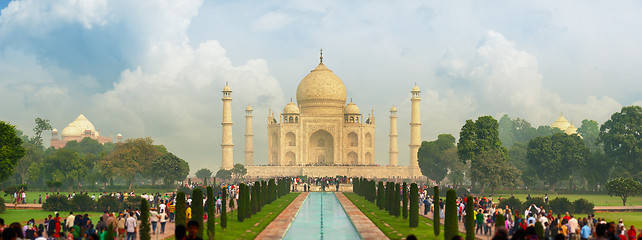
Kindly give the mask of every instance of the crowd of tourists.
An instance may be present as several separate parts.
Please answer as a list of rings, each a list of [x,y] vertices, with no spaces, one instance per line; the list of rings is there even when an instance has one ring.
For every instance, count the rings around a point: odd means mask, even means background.
[[[507,206],[503,208],[497,207],[497,202],[493,202],[492,197],[474,197],[472,203],[468,203],[466,198],[462,196],[456,201],[458,222],[459,220],[463,225],[468,217],[473,218],[475,234],[493,236],[493,239],[539,239],[536,228],[537,222],[541,224],[543,232],[543,240],[579,240],[598,239],[621,240],[642,240],[642,231],[638,232],[632,224],[628,229],[621,218],[618,223],[608,222],[602,218],[596,218],[594,214],[588,214],[582,217],[567,213],[556,213],[543,207],[532,204],[522,211],[518,209],[512,209]],[[444,201],[440,198],[437,202],[427,191],[422,191],[419,195],[419,202],[424,214],[434,213],[435,205],[439,205],[439,216],[443,220],[445,211]],[[470,217],[466,213],[466,204],[474,204],[474,214]],[[503,222],[497,222],[499,214],[503,216]],[[548,198],[547,194],[544,199]]]

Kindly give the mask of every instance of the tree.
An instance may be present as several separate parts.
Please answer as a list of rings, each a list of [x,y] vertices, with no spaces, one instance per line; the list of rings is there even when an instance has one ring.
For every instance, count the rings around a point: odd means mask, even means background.
[[[598,142],[600,133],[599,124],[593,120],[586,119],[582,121],[582,125],[577,129],[577,131],[584,141],[586,146],[593,152],[598,151],[603,151],[603,147]]]
[[[47,156],[43,161],[43,165],[42,174],[50,179],[54,182],[59,182],[63,184],[73,185],[81,182],[82,178],[88,174],[90,169],[88,168],[86,159],[79,154],[63,148],[56,151],[51,155]]]
[[[466,210],[465,224],[466,236],[466,240],[474,240],[475,238],[475,232],[474,217],[475,213],[474,206],[474,201],[473,197],[469,195],[467,198],[466,203],[466,207],[465,212]]]
[[[39,117],[35,119],[35,121],[36,125],[33,130],[34,132],[34,136],[31,140],[31,141],[34,145],[39,146],[41,147],[43,143],[42,141],[42,137],[41,136],[44,131],[52,130],[52,128],[50,124],[48,119],[43,119]]]
[[[0,182],[4,181],[13,174],[13,170],[18,162],[25,154],[25,150],[22,144],[22,140],[20,139],[15,126],[9,124],[3,121],[0,121]]]
[[[257,205],[256,208],[257,212],[260,212],[262,207],[262,203],[261,205],[262,199],[261,188],[261,183],[260,181],[256,181],[254,185],[256,187],[252,190],[256,191],[254,197],[256,197],[256,201],[255,204]]]
[[[232,173],[231,175],[231,171],[223,169],[220,169],[216,174],[216,178],[221,178],[219,179],[227,180],[231,179]]]
[[[204,168],[200,169],[195,173],[196,177],[202,179],[204,185],[207,185],[207,179],[211,178],[213,173],[208,169]]]
[[[376,203],[379,209],[382,210],[384,209],[385,205],[385,196],[384,192],[385,188],[383,182],[381,181],[379,181],[377,189],[377,201]]]
[[[626,206],[626,202],[628,197],[638,195],[642,193],[642,184],[639,182],[631,178],[619,178],[612,180],[607,183],[606,187],[610,196],[619,196],[622,200],[624,206]]]
[[[446,155],[446,151],[455,148],[455,138],[450,134],[440,134],[437,140],[433,141],[424,141],[418,151],[418,164],[423,175],[435,181],[439,184],[447,174],[449,169],[451,166],[453,161],[456,161],[456,154],[452,160],[452,155]]]
[[[502,153],[507,152],[502,146],[501,140],[499,139],[498,124],[497,120],[490,116],[481,116],[475,121],[471,120],[467,120],[465,124],[461,129],[459,143],[457,146],[459,159],[462,161],[474,161],[476,156],[480,154],[494,149],[502,151]]]
[[[175,210],[175,221],[177,226],[180,225],[187,226],[186,223],[186,197],[184,192],[180,191],[178,193],[177,191]]]
[[[496,220],[496,228],[504,228],[505,230],[505,218],[503,214],[499,213],[498,215],[497,213]]]
[[[246,220],[247,218],[251,218],[251,207],[250,190],[249,185],[245,185],[244,200],[245,210],[244,212]]]
[[[80,142],[75,141],[71,141],[67,142],[64,148],[78,153],[85,154],[91,153],[91,154],[95,155],[99,155],[103,150],[103,145],[96,140],[88,137],[84,137]]]
[[[455,236],[457,236],[459,231],[458,228],[457,209],[456,200],[457,198],[456,191],[450,188],[447,192],[446,203],[445,208],[444,231],[444,239],[451,239]]]
[[[419,209],[418,200],[418,188],[416,183],[411,183],[410,189],[409,200],[409,227],[414,228],[418,226]]]
[[[400,193],[401,195],[400,189],[400,185],[397,183],[394,188],[394,199],[393,208],[394,216],[399,217],[401,212],[400,209]]]
[[[172,153],[168,153],[156,158],[153,162],[152,167],[154,174],[153,179],[162,178],[164,185],[168,186],[169,185],[177,181],[182,181],[186,179],[188,174],[190,170],[189,165],[186,161],[178,157]]]
[[[638,167],[642,165],[642,107],[638,106],[628,106],[622,108],[622,110],[611,115],[611,118],[604,123],[600,128],[599,139],[599,143],[604,144],[604,151],[607,157],[614,159],[616,168],[613,172],[619,177],[631,177],[638,181],[642,181],[642,168]]]
[[[16,165],[14,170],[16,174],[18,174],[21,178],[21,184],[25,184],[29,177],[30,172],[29,169],[32,165],[36,165],[42,162],[43,154],[42,148],[37,146],[32,143],[28,142],[23,142],[22,145],[25,150],[25,155],[20,159]],[[40,173],[33,170],[36,174]],[[36,176],[36,179],[40,177]]]
[[[150,211],[147,199],[141,198],[140,209],[140,221],[141,221],[139,233],[140,233],[140,239],[143,240],[150,240],[151,238],[150,234],[151,228],[149,218],[150,220]]]
[[[527,156],[528,165],[536,171],[539,178],[552,187],[560,181],[569,179],[573,175],[580,175],[581,170],[586,166],[586,161],[590,156],[590,152],[580,137],[576,134],[570,135],[563,133],[557,133],[551,136],[538,137],[531,140],[528,145]],[[569,183],[572,185],[572,181]]]
[[[246,214],[245,213],[246,208],[245,205],[245,196],[246,186],[244,183],[240,183],[242,184],[239,184],[239,197],[237,201],[238,206],[237,213],[237,219],[239,222],[243,222],[245,218]]]
[[[212,239],[213,240],[215,235],[215,204],[214,202],[216,201],[214,193],[213,188],[212,186],[207,186],[207,204],[206,202],[207,208],[207,214],[208,218],[207,225],[207,233],[208,239]],[[215,182],[212,184],[215,185]]]
[[[192,220],[194,220],[198,222],[199,226],[198,234],[196,235],[202,238],[203,234],[204,224],[203,226],[204,219],[203,198],[203,191],[199,188],[194,188],[192,194]]]
[[[247,169],[242,164],[236,163],[233,168],[230,170],[235,179],[238,179],[242,177],[247,173]]]
[[[154,161],[161,155],[157,148],[153,146],[153,140],[148,137],[146,138],[128,139],[125,143],[116,145],[118,146],[108,155],[99,161],[102,171],[107,175],[114,174],[119,176],[124,179],[128,179],[129,183],[129,188],[130,190],[138,173],[148,177],[154,173],[149,166],[152,166]]]
[[[434,190],[433,203],[434,207],[433,208],[433,226],[434,234],[435,236],[439,236],[440,232],[440,206],[439,201],[440,197],[439,192],[439,188],[438,186],[434,186]]]
[[[222,209],[220,217],[220,224],[222,229],[224,230],[227,226],[227,210],[226,206],[227,196],[227,191],[223,190],[222,193]],[[232,199],[229,200],[232,201]]]
[[[518,178],[521,173],[520,171],[508,163],[505,158],[507,156],[495,148],[494,150],[487,151],[477,155],[475,161],[472,161],[470,171],[470,178],[481,184],[481,188],[480,192],[484,193],[486,185],[490,186],[492,190],[500,186],[511,186]]]
[[[403,219],[407,219],[408,217],[408,191],[406,182],[403,182],[402,191],[402,213]]]

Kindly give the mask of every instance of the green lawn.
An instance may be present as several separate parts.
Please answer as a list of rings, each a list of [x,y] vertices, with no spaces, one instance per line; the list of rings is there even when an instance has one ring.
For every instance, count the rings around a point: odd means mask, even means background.
[[[237,217],[237,212],[228,212],[228,218],[227,227],[224,231],[220,227],[220,218],[216,217],[215,239],[253,239],[289,205],[300,193],[290,193],[263,207],[260,212],[247,219],[242,222],[238,222]],[[206,225],[205,228],[203,239],[209,239],[206,235],[207,227]],[[167,240],[174,240],[173,236]]]
[[[47,193],[51,194],[55,194],[50,191],[27,191],[27,203],[33,204],[35,199],[36,203],[41,195],[43,202]],[[163,194],[174,191],[173,189],[135,189],[135,194],[139,195],[145,193],[159,193]],[[0,192],[0,196],[2,196],[7,204],[11,204],[13,201],[13,196],[7,195],[6,196],[4,192]],[[95,194],[97,199],[102,192],[88,192],[89,197],[90,195]],[[69,194],[69,191],[61,191],[60,194],[65,196]],[[123,189],[124,192],[129,190]],[[75,192],[78,193],[80,192]]]
[[[395,217],[390,215],[384,210],[380,210],[375,204],[368,201],[364,198],[354,193],[344,192],[345,196],[349,199],[388,237],[391,239],[401,239],[413,233],[419,239],[435,239],[433,228],[433,221],[429,219],[419,216],[419,224],[417,228],[410,228],[407,218],[405,221],[402,217]],[[440,234],[443,235],[443,226]]]
[[[616,196],[612,197],[608,195],[592,194],[549,194],[549,201],[557,197],[565,197],[572,201],[576,200],[580,198],[584,198],[593,203],[597,206],[622,206],[621,198]],[[627,200],[627,206],[642,206],[642,196],[637,196],[633,197],[629,197]],[[512,195],[509,193],[503,193],[501,194],[492,194],[493,200],[496,201],[499,197],[506,198],[510,197]],[[525,201],[528,194],[513,194],[514,196],[522,201]],[[544,194],[531,194],[531,197],[544,197]],[[488,194],[484,194],[484,196],[488,196]]]
[[[623,219],[623,223],[626,225],[627,229],[632,225],[637,226],[642,226],[642,213],[638,212],[598,212],[596,213],[595,214],[596,218],[604,218],[608,221],[606,222],[612,221],[616,223],[618,222],[620,218]],[[587,215],[585,214],[578,214],[577,216],[585,217]]]
[[[37,210],[7,209],[5,213],[0,214],[1,219],[2,217],[7,225],[14,222],[26,223],[29,220],[33,218],[37,221],[43,220],[50,214],[55,217],[54,212],[50,212],[42,210]],[[100,217],[104,213],[96,212],[88,212],[90,218],[94,224],[97,223]],[[69,214],[69,212],[59,212],[62,219],[66,218]],[[74,214],[79,214],[78,212]]]

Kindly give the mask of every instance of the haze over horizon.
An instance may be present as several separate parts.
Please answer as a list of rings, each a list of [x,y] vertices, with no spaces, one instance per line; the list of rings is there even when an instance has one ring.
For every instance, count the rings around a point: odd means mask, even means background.
[[[82,113],[105,135],[121,133],[127,138],[150,137],[190,163],[191,172],[204,167],[217,171],[220,164],[222,89],[227,81],[232,89],[235,163],[243,163],[244,108],[249,104],[254,108],[255,164],[267,164],[267,115],[269,107],[278,115],[291,98],[295,99],[297,84],[319,63],[319,49],[323,47],[324,63],[342,79],[353,102],[357,104],[365,118],[373,110],[376,117],[375,160],[378,164],[388,164],[389,108],[395,105],[399,112],[399,164],[407,167],[410,117],[410,91],[416,82],[421,89],[422,140],[433,140],[442,132],[457,136],[464,121],[481,115],[522,117],[536,126],[552,124],[562,113],[579,128],[583,119],[592,119],[602,123],[623,106],[642,105],[641,63],[642,3],[638,1],[601,2],[513,1],[480,2],[476,1],[398,1],[260,1],[238,2],[187,0],[150,2],[107,0],[85,1],[48,1],[22,0],[0,2],[0,119],[15,125],[27,135],[33,135],[34,117],[46,118],[60,131]],[[47,132],[44,136],[47,147],[50,136]]]

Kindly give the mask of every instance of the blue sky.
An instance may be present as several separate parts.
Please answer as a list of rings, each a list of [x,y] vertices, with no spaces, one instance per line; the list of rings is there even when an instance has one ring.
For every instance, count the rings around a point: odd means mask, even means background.
[[[408,146],[409,92],[416,81],[422,90],[422,139],[432,140],[440,133],[453,133],[456,137],[464,120],[482,115],[523,117],[535,125],[551,124],[562,113],[576,124],[587,118],[602,122],[623,106],[642,103],[639,64],[642,60],[642,49],[638,46],[642,35],[642,4],[638,1],[402,1],[202,1],[196,0],[144,1],[105,0],[87,1],[8,1],[0,0],[0,119],[14,123],[29,135],[35,117],[49,118],[53,126],[61,130],[80,113],[84,113],[104,135],[121,133],[126,137],[151,137],[191,163],[193,171],[203,167],[217,170],[220,163],[220,92],[226,81],[232,86],[234,102],[235,162],[242,162],[243,109],[249,104],[255,108],[255,131],[256,163],[266,163],[265,118],[270,107],[278,113],[295,94],[298,83],[318,62],[318,48],[324,48],[324,63],[344,81],[349,95],[365,114],[373,109],[377,118],[375,160],[381,164],[387,163],[388,109],[395,104],[399,110],[399,146]],[[408,150],[400,149],[400,164],[407,164]]]

